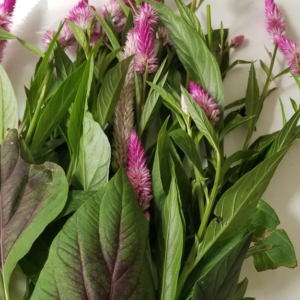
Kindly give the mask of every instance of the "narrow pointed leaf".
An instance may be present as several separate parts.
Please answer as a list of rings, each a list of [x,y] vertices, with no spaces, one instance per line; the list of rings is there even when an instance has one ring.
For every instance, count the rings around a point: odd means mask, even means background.
[[[12,85],[7,74],[4,69],[0,63],[0,143],[7,133],[9,129],[18,128],[18,122],[19,118],[18,113],[18,106],[17,102]]]
[[[88,43],[87,38],[83,30],[77,25],[68,20],[66,20],[66,21],[70,27],[74,35],[74,36],[79,44],[80,44],[84,51],[87,58],[89,57],[89,47]]]
[[[17,130],[11,130],[6,137],[1,147],[1,197],[0,201],[1,209],[1,259],[1,271],[3,282],[4,290],[8,293],[10,279],[12,272],[20,259],[27,253],[35,240],[52,220],[53,221],[63,208],[67,199],[68,189],[68,184],[63,170],[57,165],[48,162],[43,165],[30,165],[24,162],[20,156],[20,151]]]
[[[41,274],[31,300],[44,299],[90,299],[113,300],[137,300],[141,299],[150,300],[154,299],[152,283],[149,277],[150,271],[146,257],[146,249],[148,233],[148,226],[147,221],[139,206],[131,183],[123,170],[120,170],[107,186],[103,197],[96,197],[88,201],[82,206],[77,211],[69,220],[53,242],[50,251],[49,257]]]
[[[171,183],[170,189],[163,208],[161,221],[158,233],[158,242],[156,251],[157,255],[157,260],[159,281],[159,299],[163,300],[166,299],[174,299],[176,294],[178,277],[180,269],[183,249],[183,227],[180,214],[180,211],[176,184],[174,178]]]
[[[78,87],[81,81],[86,64],[86,62],[80,67],[64,81],[48,103],[41,116],[37,125],[37,128],[32,141],[31,148],[32,153],[48,138],[51,133],[60,123],[66,115],[70,107],[76,96],[78,89]]]
[[[180,59],[183,65],[188,72],[192,79],[202,86],[215,100],[222,109],[224,96],[221,75],[217,62],[198,33],[190,28],[190,27],[183,18],[178,15],[170,8],[162,3],[151,1],[147,1],[155,8],[161,21],[166,27],[171,40]]]
[[[233,298],[233,300],[243,300],[247,289],[248,283],[248,279],[246,278],[238,284],[237,289]]]

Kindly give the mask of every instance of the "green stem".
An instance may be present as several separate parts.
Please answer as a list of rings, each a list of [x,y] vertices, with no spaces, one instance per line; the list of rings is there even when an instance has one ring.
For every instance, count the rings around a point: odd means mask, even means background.
[[[212,50],[212,33],[211,20],[211,16],[210,5],[207,5],[207,31],[208,43],[208,47],[211,52]]]
[[[258,115],[255,118],[255,123],[256,123],[259,118],[263,105],[264,102],[268,92],[268,88],[272,81],[271,78],[274,65],[277,52],[278,48],[278,46],[276,43],[272,57],[270,66],[266,81],[264,86],[263,91],[260,98],[260,107]],[[253,129],[251,133],[251,131],[248,132],[246,140],[244,144],[243,150],[247,150],[249,146],[253,133]],[[255,129],[255,124],[254,126]]]
[[[74,159],[74,155],[72,155],[70,163],[67,174],[67,179],[69,183],[70,186],[71,183],[72,175],[73,175]]]
[[[44,99],[47,86],[52,72],[52,68],[50,67],[49,67],[45,78],[44,81],[39,99],[38,100],[37,106],[31,123],[30,123],[28,131],[26,135],[25,141],[28,146],[31,142],[33,135],[35,131],[39,116],[42,104],[43,104]]]
[[[195,12],[196,8],[197,0],[192,0],[191,7],[190,5],[190,10],[193,12]]]

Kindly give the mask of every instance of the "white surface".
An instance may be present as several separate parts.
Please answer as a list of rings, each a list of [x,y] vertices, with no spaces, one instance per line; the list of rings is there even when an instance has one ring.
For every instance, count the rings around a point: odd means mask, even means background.
[[[272,52],[273,46],[265,31],[264,22],[264,0],[212,0],[203,2],[211,4],[213,28],[218,28],[222,19],[224,26],[230,29],[229,38],[242,34],[246,35],[246,40],[242,47],[232,53],[232,61],[236,59],[257,60],[261,59],[268,63],[268,57],[265,50],[264,45]],[[281,227],[287,231],[295,247],[297,256],[300,257],[300,239],[299,235],[300,221],[300,144],[299,140],[288,153],[280,165],[270,185],[263,198],[276,210],[281,221]],[[43,32],[47,29],[55,29],[60,21],[77,1],[73,0],[39,0],[19,0],[16,8],[12,33],[26,40],[42,47],[41,40]],[[249,280],[249,287],[247,295],[260,300],[295,300],[300,299],[300,268],[290,269],[282,268],[272,271],[257,273],[253,267],[252,260],[248,258],[242,272],[243,277],[247,276]],[[278,91],[268,98],[257,126],[257,136],[275,131],[281,128],[282,124],[278,95],[283,99],[288,119],[292,114],[292,110],[289,100],[289,96],[300,102],[299,91],[292,78],[287,75],[276,81]],[[37,57],[26,50],[16,41],[10,41],[6,51],[4,65],[11,79],[22,111],[24,104],[24,97],[23,86],[28,84],[34,69],[33,63],[37,61]],[[236,68],[228,75],[225,81],[225,103],[227,104],[245,96],[249,66],[245,65]],[[299,17],[300,5],[300,0],[276,0],[287,22],[286,36],[300,42],[300,21]],[[246,129],[241,128],[228,136],[225,146],[226,153],[229,154],[242,147],[246,133]],[[279,53],[276,63],[274,73],[286,67],[284,57]],[[265,76],[257,61],[256,65],[258,76],[261,86],[264,82]],[[104,0],[95,1],[90,0],[91,4],[99,10]],[[205,18],[205,4],[198,13],[201,20]],[[170,6],[175,7],[173,2],[169,0]]]

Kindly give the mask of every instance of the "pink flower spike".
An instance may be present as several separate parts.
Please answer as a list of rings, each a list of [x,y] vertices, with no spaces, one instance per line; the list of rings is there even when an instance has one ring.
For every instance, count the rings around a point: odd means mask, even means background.
[[[237,48],[241,46],[241,45],[244,41],[244,35],[238,35],[240,36],[236,36],[233,40],[232,38],[231,43],[232,47],[236,49]]]
[[[266,28],[268,33],[273,40],[275,40],[276,35],[283,35],[285,31],[285,27],[286,23],[283,18],[281,13],[277,6],[274,2],[274,0],[265,0],[265,6],[266,24]]]
[[[56,33],[56,31],[47,30],[44,35],[42,40],[45,50],[47,50]]]
[[[144,3],[143,7],[140,7],[137,15],[134,22],[135,23],[138,36],[137,52],[135,58],[135,67],[137,72],[144,74],[147,68],[148,73],[154,73],[157,69],[157,60],[156,56],[154,52],[154,35],[155,33],[154,28],[158,21],[158,17],[153,9],[148,3]]]
[[[213,99],[214,98],[210,97],[208,93],[205,93],[205,91],[206,90],[196,83],[192,81],[189,83],[190,93],[192,97],[195,101],[202,109],[210,121],[212,125],[215,125],[219,119],[220,111],[217,104]]]
[[[134,188],[140,207],[145,214],[150,206],[150,202],[153,197],[152,194],[152,190],[151,185],[152,187],[150,172],[146,164],[146,160],[145,153],[137,134],[134,130],[132,130],[130,136],[129,140],[128,153],[127,161],[126,172]]]
[[[126,18],[122,8],[121,7],[118,1],[119,0],[109,0],[111,1],[107,3],[109,4],[104,5],[102,9],[102,16],[106,21],[106,13],[109,13],[113,22],[115,25],[118,32],[122,31],[124,27],[126,22]]]
[[[279,36],[279,35],[275,37],[276,44],[277,43],[279,48],[283,53],[284,54],[288,64],[290,66],[291,72],[298,76],[300,76],[300,70],[299,66],[300,62],[300,45],[297,44],[293,41],[289,39],[284,36]]]

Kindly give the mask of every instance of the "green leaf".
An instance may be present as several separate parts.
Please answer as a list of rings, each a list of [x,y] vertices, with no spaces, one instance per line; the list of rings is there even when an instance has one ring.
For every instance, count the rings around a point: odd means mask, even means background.
[[[300,117],[300,111],[299,109],[286,124],[279,133],[275,139],[267,155],[267,158],[271,156],[282,149],[286,146],[291,144],[298,136],[298,131],[297,133],[296,127]]]
[[[246,278],[238,284],[235,294],[232,300],[243,300],[243,298],[245,295],[248,284],[248,279]]]
[[[259,104],[259,88],[256,76],[255,68],[253,63],[252,62],[249,75],[247,88],[245,100],[246,112],[247,117],[256,116],[256,117],[251,119],[248,123],[248,131],[252,133],[254,131],[254,127],[256,123],[260,109],[261,104]]]
[[[134,27],[134,21],[133,23],[134,18],[132,13],[130,9],[126,6],[122,0],[118,0],[119,4],[121,1],[123,4],[129,11],[125,25],[123,30],[122,31],[122,44],[125,45],[127,39],[127,35],[130,29]]]
[[[161,221],[158,232],[156,252],[157,256],[159,291],[159,299],[163,300],[166,299],[175,299],[177,287],[177,282],[181,264],[183,248],[183,239],[184,237],[179,204],[176,184],[174,179],[172,179],[170,189],[163,208]]]
[[[85,113],[87,109],[87,101],[89,97],[93,75],[93,69],[94,65],[93,58],[92,56],[87,62],[84,72],[79,85],[77,88],[77,92],[72,109],[68,127],[68,135],[69,143],[71,147],[72,151],[72,159],[75,161],[75,167],[77,163],[80,146],[79,142],[81,138],[83,131],[83,121]]]
[[[130,8],[126,6],[124,2],[122,0],[118,0],[118,2],[122,9],[127,19],[128,17],[128,16],[130,13]]]
[[[80,44],[84,51],[87,58],[89,58],[89,55],[90,51],[89,46],[86,35],[85,34],[83,30],[77,25],[73,23],[69,20],[66,20],[66,21],[70,27],[74,35],[74,36],[79,44]]]
[[[285,111],[281,98],[279,97],[280,104],[281,108],[282,116],[283,126],[285,126],[286,122],[286,118]]]
[[[75,70],[75,66],[59,43],[57,41],[56,46],[56,47],[54,51],[55,65],[57,77],[58,80],[62,82],[67,79],[67,77],[71,75]]]
[[[137,300],[141,299],[150,300],[154,299],[154,291],[152,281],[149,277],[151,273],[146,256],[146,249],[148,234],[148,223],[139,206],[131,183],[122,168],[109,183],[103,196],[93,198],[80,207],[77,211],[68,221],[62,230],[57,236],[51,246],[49,256],[35,289],[32,300],[43,299],[85,299]]]
[[[0,143],[7,133],[9,129],[18,128],[18,122],[19,118],[18,113],[18,106],[17,102],[12,85],[7,74],[4,69],[0,63],[0,115],[1,113],[0,120]]]
[[[123,60],[118,65],[111,69],[109,71],[106,75],[101,89],[98,98],[98,117],[100,126],[103,128],[105,124],[109,121],[113,114],[116,105],[119,99],[120,93],[124,83],[126,77],[127,71],[133,57],[128,58]]]
[[[218,141],[214,129],[211,124],[201,107],[198,105],[187,91],[186,89],[182,87],[181,89],[184,96],[187,107],[190,114],[200,132],[204,133],[203,134],[216,151],[219,151]]]
[[[257,271],[262,271],[277,268],[281,266],[292,268],[296,267],[297,265],[294,248],[289,238],[284,230],[276,229],[280,223],[278,217],[269,204],[262,200],[260,200],[252,216],[251,224],[249,228],[250,231],[254,231],[253,236],[253,241],[255,245],[262,246],[264,245],[269,247],[269,249],[265,251],[261,251],[253,254],[254,264]]]
[[[98,123],[94,121],[92,115],[88,112],[86,112],[83,122],[83,133],[80,140],[79,147],[79,159],[77,167],[74,173],[74,177],[82,186],[84,191],[96,191],[105,185],[108,181],[109,170],[111,155],[111,148],[108,139]]]
[[[196,282],[195,289],[193,295],[192,300],[231,300],[234,296],[236,290],[241,269],[246,254],[248,249],[251,242],[251,236],[247,236],[236,246],[230,250],[230,252],[219,261],[205,276]]]
[[[64,81],[48,103],[41,116],[37,125],[37,128],[34,135],[31,146],[31,151],[33,152],[48,138],[51,133],[61,122],[65,116],[69,109],[76,96],[79,85],[82,79],[83,73],[85,69],[87,63],[85,63],[80,67]]]
[[[266,65],[262,60],[260,60],[260,64],[262,69],[263,69],[267,76],[269,73],[269,69]]]
[[[170,8],[164,4],[152,1],[147,1],[155,8],[161,21],[166,27],[171,40],[180,59],[183,65],[191,77],[191,79],[195,81],[203,87],[212,96],[222,110],[224,98],[223,86],[219,67],[215,59],[198,33],[191,29],[184,19],[179,16]]]
[[[55,219],[57,215],[61,212],[67,199],[68,189],[68,184],[63,170],[57,165],[48,162],[43,165],[30,165],[24,162],[20,156],[20,151],[17,130],[11,130],[3,141],[1,148],[1,203],[0,201],[2,215],[1,220],[1,271],[5,296],[2,299],[9,299],[8,293],[11,274],[18,262],[30,249],[35,240],[49,223]]]
[[[238,100],[237,100],[229,104],[224,107],[224,110],[227,110],[233,108],[237,106],[240,106],[245,104],[245,98],[243,98]]]
[[[201,161],[198,154],[197,149],[192,139],[185,131],[181,129],[177,129],[169,133],[171,137],[174,141],[185,154],[187,157],[202,175],[203,171],[203,170]]]
[[[218,243],[222,243],[222,241],[227,240],[235,236],[240,236],[247,228],[249,224],[251,216],[256,207],[258,202],[265,191],[278,165],[288,149],[288,147],[286,147],[261,163],[245,175],[223,194],[216,207],[214,213],[217,218],[211,221],[208,227],[204,238],[199,247],[196,261],[199,262],[208,250],[218,241]]]
[[[39,55],[40,57],[44,57],[44,55],[43,51],[38,48],[37,46],[23,40],[2,29],[0,29],[0,40],[8,40],[17,39],[21,45],[22,45],[30,51],[34,53],[35,54]]]
[[[119,48],[119,49],[114,50],[105,56],[104,60],[100,67],[99,72],[99,80],[101,80],[103,76],[109,65],[122,49],[123,48]]]
[[[89,9],[95,16],[99,22],[101,26],[104,30],[109,40],[110,41],[113,48],[115,50],[120,48],[120,45],[112,30],[111,29],[104,19],[98,14],[86,3],[85,4]],[[120,54],[118,54],[118,59],[120,56]]]
[[[149,96],[146,102],[143,110],[142,113],[140,124],[140,130],[141,134],[149,127],[156,116],[161,104],[160,95],[160,93],[155,90],[149,95]],[[168,74],[166,74],[163,78],[158,84],[158,87],[163,88],[167,79]]]
[[[295,112],[299,111],[298,110],[298,106],[296,102],[296,101],[291,98],[290,97],[290,101]]]
[[[222,140],[225,136],[226,135],[233,130],[239,126],[249,121],[254,118],[256,117],[254,116],[247,116],[245,117],[235,118],[229,122],[221,132],[220,135],[220,140]]]
[[[184,4],[181,0],[175,0],[175,2],[179,10],[181,16],[191,28],[197,32],[201,38],[205,41],[205,37],[199,20],[196,15],[192,12],[188,6]]]

